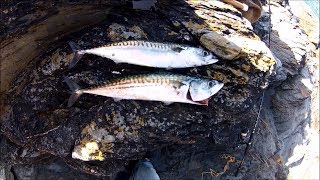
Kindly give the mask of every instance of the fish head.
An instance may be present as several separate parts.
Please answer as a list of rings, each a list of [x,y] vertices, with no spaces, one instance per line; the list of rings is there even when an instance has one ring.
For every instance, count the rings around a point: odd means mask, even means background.
[[[197,103],[205,105],[208,105],[208,100],[209,102],[210,97],[217,93],[224,85],[224,84],[220,82],[215,80],[203,79],[195,79],[197,80],[192,80],[190,83],[189,91],[190,99],[191,100]]]
[[[214,63],[218,61],[218,58],[211,53],[211,52],[206,50],[202,48],[196,48],[194,49],[195,53],[199,59],[204,63],[202,64],[210,64]]]

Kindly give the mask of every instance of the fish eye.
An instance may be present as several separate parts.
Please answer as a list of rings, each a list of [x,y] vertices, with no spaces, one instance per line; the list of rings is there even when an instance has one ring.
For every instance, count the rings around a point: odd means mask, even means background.
[[[203,55],[206,56],[210,55],[209,54],[209,52],[205,51],[203,51]]]
[[[210,82],[209,80],[208,85],[211,89],[215,84],[215,82],[211,81]]]

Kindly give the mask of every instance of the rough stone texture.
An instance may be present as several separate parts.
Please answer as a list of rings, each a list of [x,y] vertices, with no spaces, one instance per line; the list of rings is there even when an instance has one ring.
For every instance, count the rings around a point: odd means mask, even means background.
[[[96,11],[97,7],[93,6],[81,6],[74,5],[54,7],[46,9],[43,9],[42,5],[34,4],[35,8],[33,14],[26,15],[19,18],[14,23],[9,20],[5,24],[9,30],[7,34],[1,36],[2,41],[1,46],[1,95],[8,90],[10,82],[14,79],[16,74],[20,72],[26,65],[38,55],[46,50],[50,43],[54,42],[67,34],[78,30],[84,26],[91,25],[102,20],[106,17],[108,10],[104,10]],[[19,32],[24,28],[27,32]],[[46,19],[46,21],[42,23],[41,19]],[[20,29],[15,32],[15,28],[20,28]],[[17,36],[18,32],[23,35]],[[7,20],[6,15],[3,20]],[[13,31],[16,35],[12,36]],[[15,12],[19,10],[11,10]],[[93,18],[96,21],[92,21]],[[15,19],[16,17],[11,17]]]
[[[278,79],[283,79],[281,84],[276,86],[271,101],[271,109],[268,118],[273,119],[273,125],[276,130],[276,138],[279,145],[276,153],[284,163],[289,173],[288,178],[295,179],[316,179],[320,176],[318,172],[319,166],[319,51],[309,40],[313,39],[314,34],[319,34],[317,28],[310,32],[310,27],[314,27],[319,26],[319,23],[309,15],[305,13],[301,16],[292,16],[290,12],[292,8],[301,8],[301,6],[297,7],[288,7],[284,8],[275,3],[271,5],[272,13],[271,20],[273,27],[273,34],[279,36],[271,36],[271,41],[270,48],[277,57],[282,62],[284,71]],[[309,29],[307,36],[302,29]],[[289,38],[287,29],[292,30]],[[278,47],[285,46],[286,52]],[[263,38],[268,43],[268,37]],[[317,22],[307,24],[306,21],[311,22]],[[303,26],[298,28],[298,23]],[[275,41],[272,39],[277,39],[282,41]],[[277,43],[279,46],[272,46]],[[287,14],[290,14],[289,19]]]
[[[73,169],[66,164],[62,161],[61,160],[57,160],[53,162],[48,164],[38,164],[37,166],[33,165],[16,165],[12,171],[12,174],[14,174],[14,178],[17,179],[25,179],[23,180],[30,179],[73,179],[76,177],[81,180],[98,179],[102,179],[95,176],[83,173],[80,172]]]
[[[1,137],[1,161],[4,165],[0,172],[7,172],[8,180],[12,174],[18,179],[23,179],[35,177],[61,178],[80,177],[77,179],[89,179],[93,177],[68,168],[66,164],[80,171],[96,175],[97,178],[108,179],[119,171],[129,172],[131,163],[145,156],[150,158],[162,179],[284,179],[292,169],[304,161],[309,152],[296,153],[295,148],[299,143],[304,151],[315,141],[310,139],[312,132],[307,128],[310,123],[313,129],[317,125],[314,112],[318,112],[314,100],[318,95],[315,90],[319,79],[312,79],[319,69],[319,65],[314,62],[314,54],[309,52],[307,36],[298,27],[290,11],[275,3],[272,4],[272,26],[281,28],[273,28],[271,35],[271,50],[275,58],[255,34],[247,20],[243,19],[238,11],[230,6],[218,1],[182,2],[161,1],[156,4],[156,11],[138,11],[123,7],[112,10],[105,21],[72,34],[65,38],[59,38],[52,46],[32,60],[16,78],[11,87],[3,107],[1,132],[7,138]],[[209,107],[202,107],[185,104],[174,104],[166,106],[159,102],[127,101],[115,102],[110,98],[88,95],[83,95],[72,108],[65,108],[69,90],[61,78],[66,75],[78,82],[84,88],[121,75],[159,71],[154,69],[123,64],[115,65],[112,61],[87,54],[74,69],[68,71],[67,66],[73,54],[66,43],[71,39],[86,48],[102,45],[108,42],[129,39],[140,39],[175,42],[196,45],[200,44],[216,53],[225,60],[209,66],[171,71],[185,74],[205,76],[225,82],[225,87],[211,99]],[[234,176],[245,147],[238,135],[245,129],[250,133],[257,115],[262,88],[270,87],[265,96],[259,129],[254,139],[254,145],[250,150],[238,178]],[[254,29],[263,41],[268,43],[268,15],[267,13],[254,25]],[[92,153],[80,156],[103,161],[93,161],[85,162],[72,158],[81,148],[94,147]],[[291,38],[287,38],[285,30],[295,27]],[[49,163],[57,158],[61,159],[46,166],[38,163]],[[286,21],[282,25],[279,21],[280,17]],[[252,44],[263,44],[252,49]],[[276,62],[275,69],[271,66]],[[212,41],[217,46],[211,46]]]

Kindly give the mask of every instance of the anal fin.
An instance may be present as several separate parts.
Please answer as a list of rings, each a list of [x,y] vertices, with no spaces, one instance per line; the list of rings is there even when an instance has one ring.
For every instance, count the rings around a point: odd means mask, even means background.
[[[162,101],[164,104],[168,106],[169,105],[175,102]]]
[[[117,98],[113,97],[113,100],[116,102],[118,102],[122,100],[121,98]]]

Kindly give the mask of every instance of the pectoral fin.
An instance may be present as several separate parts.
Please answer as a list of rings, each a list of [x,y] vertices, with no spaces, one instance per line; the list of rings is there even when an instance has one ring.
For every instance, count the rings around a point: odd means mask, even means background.
[[[172,81],[174,82],[171,82],[173,86],[176,90],[181,89],[181,87],[187,85],[185,83],[177,81]]]
[[[181,47],[174,47],[170,49],[172,49],[172,50],[179,53],[183,50],[185,50]]]
[[[173,103],[173,102],[162,101],[165,105],[169,105]]]

